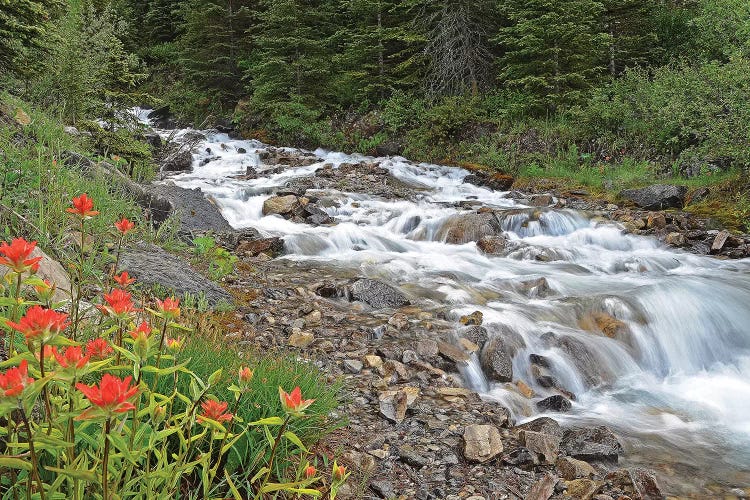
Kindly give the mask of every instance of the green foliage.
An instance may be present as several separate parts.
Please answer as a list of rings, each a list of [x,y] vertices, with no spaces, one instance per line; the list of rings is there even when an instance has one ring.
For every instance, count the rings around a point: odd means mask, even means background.
[[[144,70],[136,57],[126,51],[121,39],[125,31],[125,25],[110,6],[99,9],[87,2],[74,2],[56,30],[60,40],[50,47],[50,54],[38,79],[31,88],[31,93],[35,101],[55,111],[67,122],[74,123],[83,119],[105,119],[111,129],[121,121],[123,108],[135,105],[144,97],[136,91],[136,86],[145,76]]]
[[[27,0],[21,1],[7,0],[2,2],[0,10],[0,74],[7,71],[24,72],[25,58],[36,50],[44,50],[46,38],[49,32],[54,15],[64,8],[65,4],[64,0]]]
[[[233,272],[235,264],[238,258],[225,249],[217,245],[214,238],[209,236],[195,238],[193,241],[195,253],[208,261],[208,269],[209,273],[213,279],[220,280]]]

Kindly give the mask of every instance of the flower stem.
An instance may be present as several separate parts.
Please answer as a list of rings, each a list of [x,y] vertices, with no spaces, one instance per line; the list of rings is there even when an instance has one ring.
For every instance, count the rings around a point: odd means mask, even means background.
[[[15,297],[12,314],[12,320],[16,323],[19,319],[19,304],[21,292],[22,282],[22,273],[17,273],[16,285],[14,293],[15,293]],[[11,330],[11,334],[9,338],[10,345],[8,347],[8,353],[10,353],[10,357],[15,356],[16,352],[15,347],[15,330]]]
[[[110,443],[108,438],[111,428],[111,418],[108,417],[105,424],[105,428],[104,437],[105,441],[104,446],[103,467],[102,474],[103,500],[109,500],[108,469],[109,455],[110,447]]]
[[[85,242],[85,233],[84,218],[82,217],[80,221],[80,234],[78,278],[76,284],[76,294],[75,301],[73,305],[74,314],[73,335],[73,341],[77,341],[77,336],[80,318],[80,306],[82,290],[85,258],[84,246]]]
[[[286,419],[279,430],[273,445],[267,466],[267,471],[263,480],[254,499],[257,500],[262,500],[263,490],[269,480],[272,472],[278,445],[286,429],[291,418],[291,415],[287,415]]]
[[[52,411],[49,398],[49,392],[46,383],[42,388],[42,394],[45,406],[45,410],[47,417],[48,425],[48,429],[47,434],[50,435],[52,428]],[[45,361],[44,348],[44,344],[43,340],[40,344],[40,369],[42,380],[45,376],[44,360]]]
[[[32,466],[31,475],[37,483],[41,499],[45,500],[44,486],[39,475],[39,462],[34,445],[32,431],[25,411],[23,407],[21,407],[20,412],[27,434],[29,449],[32,461]]]

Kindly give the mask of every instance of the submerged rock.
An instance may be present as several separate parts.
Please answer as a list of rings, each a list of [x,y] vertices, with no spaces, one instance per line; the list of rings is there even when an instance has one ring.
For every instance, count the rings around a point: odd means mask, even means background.
[[[262,211],[263,215],[283,215],[290,214],[296,210],[299,206],[299,202],[297,197],[293,195],[288,195],[284,196],[272,196],[264,201]]]
[[[554,395],[541,400],[536,403],[537,408],[543,411],[566,412],[572,410],[572,404],[568,399],[561,395]]]
[[[599,426],[588,428],[574,428],[568,429],[564,432],[561,445],[561,449],[565,454],[581,460],[592,461],[617,462],[619,457],[623,452],[622,446],[610,429],[605,426]]]
[[[467,213],[453,216],[448,219],[438,233],[438,239],[450,244],[463,244],[471,242],[475,242],[486,236],[494,236],[502,234],[502,228],[494,213]]]

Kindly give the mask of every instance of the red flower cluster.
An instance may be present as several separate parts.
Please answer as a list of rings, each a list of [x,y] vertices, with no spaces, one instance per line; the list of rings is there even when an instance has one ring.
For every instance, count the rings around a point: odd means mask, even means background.
[[[34,379],[28,377],[28,360],[23,360],[18,367],[11,368],[4,373],[0,373],[0,389],[6,397],[16,397],[20,395],[26,387],[33,383]]]
[[[115,226],[118,231],[124,236],[134,228],[135,224],[127,219],[128,218],[124,218],[119,221],[115,222]]]
[[[129,332],[129,335],[135,340],[142,337],[148,338],[153,330],[148,323],[142,322],[136,329]]]
[[[165,318],[170,319],[176,319],[180,314],[180,300],[173,297],[167,298],[162,301],[156,298],[157,306],[158,310],[163,314]]]
[[[131,294],[125,290],[119,289],[115,289],[110,293],[104,295],[104,299],[107,303],[107,306],[102,305],[96,306],[105,314],[115,316],[122,316],[134,312],[134,307]]]
[[[300,387],[298,385],[290,394],[285,392],[280,386],[279,389],[280,400],[285,412],[295,415],[301,415],[316,399],[303,400]]]
[[[83,368],[89,361],[91,357],[91,354],[84,355],[82,348],[78,346],[68,346],[62,354],[55,350],[53,353],[55,358],[62,368],[74,367],[77,369]]]
[[[42,257],[29,258],[36,246],[36,241],[28,242],[22,238],[15,238],[9,246],[5,241],[0,244],[0,254],[3,254],[0,258],[0,264],[8,267],[13,271],[17,273],[32,272],[38,271],[40,262]]]
[[[127,288],[131,284],[135,282],[135,279],[130,277],[126,270],[119,275],[114,275],[113,279],[121,288]]]
[[[76,383],[76,388],[82,392],[95,408],[90,408],[84,411],[80,416],[76,417],[77,420],[87,419],[102,413],[106,416],[110,416],[114,413],[122,413],[136,408],[129,400],[138,393],[138,388],[129,386],[132,380],[132,375],[122,379],[109,374],[103,374],[99,387],[95,385],[88,385],[81,383]]]
[[[101,360],[106,358],[114,352],[112,348],[105,339],[101,338],[97,338],[92,340],[87,343],[85,351],[86,355],[94,359]]]
[[[225,413],[228,407],[228,403],[209,399],[202,404],[203,414],[197,416],[198,421],[203,421],[206,419],[210,419],[217,422],[230,421],[234,416],[230,413]]]
[[[77,197],[72,199],[72,203],[73,207],[67,209],[67,212],[74,214],[82,218],[92,217],[99,214],[99,212],[93,210],[94,205],[93,200],[85,193]]]
[[[40,340],[45,343],[53,338],[70,325],[67,321],[68,314],[59,313],[51,309],[47,309],[40,306],[32,306],[20,320],[18,324],[10,321],[6,322],[8,326],[24,334],[27,340]]]

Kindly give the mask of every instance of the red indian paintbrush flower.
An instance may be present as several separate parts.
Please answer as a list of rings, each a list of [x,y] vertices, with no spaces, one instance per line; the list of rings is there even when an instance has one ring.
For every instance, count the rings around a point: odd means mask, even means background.
[[[28,242],[22,238],[15,238],[9,246],[5,241],[0,244],[0,254],[3,254],[0,258],[0,264],[6,266],[16,273],[33,272],[37,271],[42,257],[29,258],[36,246],[36,241]]]
[[[122,413],[136,408],[129,400],[137,394],[139,388],[130,386],[132,375],[122,379],[110,374],[104,374],[98,387],[95,384],[90,386],[82,383],[77,383],[75,387],[83,393],[93,406],[85,411],[75,419],[81,420],[93,417],[99,415],[103,415],[108,417],[115,413]]]
[[[294,415],[302,415],[304,411],[316,400],[314,399],[306,400],[302,399],[301,389],[298,385],[290,394],[285,392],[280,386],[279,389],[280,400],[285,412]]]
[[[91,357],[91,354],[84,355],[82,348],[79,346],[68,346],[63,353],[59,353],[56,349],[53,353],[59,365],[63,368],[73,367],[76,369],[81,369],[88,363]]]
[[[252,379],[255,373],[250,368],[246,366],[241,366],[238,372],[238,378],[241,385],[247,385]]]
[[[119,289],[115,289],[110,293],[103,296],[108,305],[106,306],[102,305],[96,306],[105,314],[113,316],[122,316],[134,312],[134,307],[131,294],[125,290]]]
[[[115,226],[118,231],[124,236],[134,228],[135,224],[127,219],[128,218],[124,218],[119,221],[115,222]]]
[[[180,300],[172,297],[162,300],[156,299],[157,305],[158,310],[162,313],[165,318],[170,319],[176,319],[180,314]]]
[[[204,402],[203,402],[201,406],[203,410],[202,414],[197,416],[198,421],[202,421],[206,419],[210,419],[217,422],[230,421],[234,416],[230,413],[225,413],[228,407],[228,403],[210,399]]]
[[[338,465],[335,460],[332,470],[332,475],[334,480],[339,481],[346,479],[346,467],[342,465]]]
[[[6,324],[13,329],[23,333],[27,340],[39,340],[46,343],[57,335],[66,328],[70,323],[66,321],[69,315],[63,313],[59,313],[51,309],[47,309],[37,305],[30,308],[17,324],[7,320]]]
[[[113,279],[118,285],[124,289],[128,287],[131,284],[135,282],[135,279],[130,277],[126,270],[119,275],[114,275]]]
[[[93,200],[85,193],[77,197],[72,199],[72,205],[74,206],[65,210],[70,213],[77,215],[82,218],[92,217],[99,214],[99,212],[93,210],[94,205]]]
[[[96,359],[101,360],[107,357],[114,352],[112,348],[105,339],[101,338],[97,338],[88,342],[86,346],[85,353],[92,358]]]
[[[33,378],[28,377],[28,360],[23,360],[18,367],[11,368],[4,373],[0,373],[0,389],[6,397],[16,397],[20,395],[26,387],[34,382]]]
[[[316,475],[317,471],[315,467],[309,464],[305,467],[304,472],[304,476],[306,479],[310,479],[314,477]]]
[[[167,349],[172,352],[175,353],[179,352],[182,348],[184,343],[184,337],[179,337],[175,338],[167,338],[166,341]]]
[[[133,339],[137,339],[142,336],[147,338],[151,335],[152,329],[150,325],[146,322],[142,322],[136,329],[129,332],[129,334]]]

